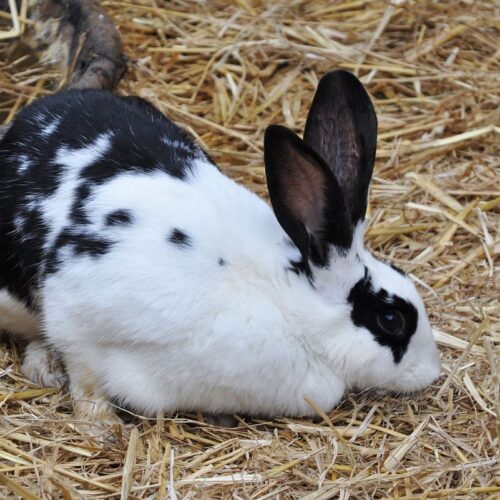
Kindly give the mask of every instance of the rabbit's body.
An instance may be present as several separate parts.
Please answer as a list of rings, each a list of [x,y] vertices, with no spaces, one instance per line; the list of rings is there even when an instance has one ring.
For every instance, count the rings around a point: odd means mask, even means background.
[[[312,413],[304,395],[327,411],[339,401],[346,387],[378,385],[397,390],[413,390],[427,385],[436,375],[436,352],[423,306],[407,277],[374,259],[362,248],[363,224],[358,220],[351,231],[340,234],[338,245],[322,252],[335,266],[309,262],[296,236],[262,199],[224,176],[188,135],[144,101],[93,91],[74,91],[42,99],[21,113],[0,144],[0,312],[11,311],[0,325],[35,340],[37,353],[25,362],[26,372],[40,370],[42,342],[61,355],[75,400],[95,402],[79,413],[107,418],[110,412],[107,402],[110,397],[147,414],[182,411],[229,412],[269,415],[302,415]],[[405,316],[408,333],[397,338],[378,336],[364,313],[365,302],[397,303],[383,288],[385,279],[397,290]],[[33,377],[50,381],[48,374]]]
[[[16,250],[3,262],[27,278],[20,297],[41,313],[48,342],[64,353],[65,363],[79,366],[68,371],[74,378],[80,370],[83,383],[91,371],[107,392],[150,414],[181,409],[213,411],[238,411],[241,400],[256,413],[307,413],[303,394],[309,394],[323,406],[331,407],[341,395],[325,389],[339,379],[320,362],[309,375],[308,359],[319,355],[298,340],[305,325],[298,324],[293,312],[306,298],[289,281],[301,282],[291,267],[301,259],[266,203],[225,176],[187,139],[162,135],[165,163],[139,168],[130,160],[130,168],[115,172],[112,160],[115,148],[134,148],[140,158],[147,158],[149,141],[134,137],[138,128],[147,129],[152,122],[136,123],[143,115],[132,114],[116,122],[116,109],[105,107],[110,95],[98,92],[73,93],[73,106],[58,108],[59,95],[39,110],[31,133],[5,161],[6,168],[23,169],[27,179],[19,191],[5,188],[1,210],[12,214],[1,239]],[[64,146],[75,139],[65,118],[86,113],[90,124],[83,145]],[[171,173],[167,160],[181,154],[184,168]],[[44,155],[30,160],[28,169],[22,151],[35,148]],[[20,255],[32,255],[34,248],[40,249],[37,260],[25,267]],[[60,124],[48,134],[43,119],[47,115]],[[317,370],[329,375],[323,388],[317,385]],[[50,155],[43,149],[51,135],[55,144]],[[85,208],[74,215],[84,192]],[[98,123],[91,115],[96,106],[101,110]],[[260,355],[245,362],[249,351]],[[24,321],[34,313],[24,308]],[[308,325],[318,314],[312,308]],[[100,179],[89,183],[93,171]],[[37,220],[26,228],[30,216]],[[269,385],[280,379],[271,392]],[[158,296],[169,302],[158,304]],[[37,172],[45,175],[41,184]],[[24,330],[20,321],[16,330]],[[242,332],[234,331],[242,324]]]

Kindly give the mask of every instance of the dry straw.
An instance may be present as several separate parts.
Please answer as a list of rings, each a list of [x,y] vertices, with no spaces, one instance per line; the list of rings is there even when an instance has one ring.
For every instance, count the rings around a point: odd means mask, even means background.
[[[498,276],[500,183],[499,168],[499,5],[493,0],[403,1],[251,1],[145,0],[130,2],[108,0],[102,3],[119,26],[130,65],[118,92],[146,96],[168,115],[188,127],[229,175],[266,197],[262,161],[262,138],[266,125],[279,122],[301,132],[317,80],[328,70],[342,67],[358,73],[372,95],[379,115],[378,159],[371,194],[367,240],[376,255],[389,259],[411,273],[426,300],[442,355],[443,377],[432,387],[420,395],[395,397],[371,391],[347,396],[343,404],[317,422],[304,420],[242,421],[236,430],[207,426],[200,415],[144,420],[115,429],[113,440],[89,438],[74,428],[68,396],[31,385],[19,372],[19,349],[7,339],[0,351],[0,497],[47,498],[400,498],[499,498],[499,299]],[[21,43],[10,41],[0,44],[0,118],[5,122],[36,97],[52,92],[62,75],[22,51]],[[9,14],[1,15],[9,30]]]

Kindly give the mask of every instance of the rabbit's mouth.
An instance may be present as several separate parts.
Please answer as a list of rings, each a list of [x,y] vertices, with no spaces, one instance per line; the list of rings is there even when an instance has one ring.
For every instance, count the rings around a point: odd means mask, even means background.
[[[421,396],[425,389],[416,390],[399,390],[389,389],[382,387],[377,386],[362,391],[356,392],[357,395],[366,397],[370,400],[374,401],[378,401],[382,399],[394,399],[400,400],[401,398],[405,399],[409,398],[409,399],[413,400]]]
[[[429,364],[429,365],[416,368],[408,370],[403,377],[393,383],[387,384],[387,387],[390,392],[398,394],[403,394],[407,395],[416,394],[427,388],[438,380],[440,376],[440,364],[433,365]]]
[[[370,393],[371,392],[378,395],[382,394],[396,396],[406,395],[407,396],[415,395],[430,386],[438,380],[441,374],[441,368],[439,354],[437,350],[424,358],[426,360],[415,363],[408,363],[398,366],[397,372],[387,375],[391,367],[386,367],[385,376],[379,371],[378,376],[371,379],[370,383],[359,383],[360,381],[355,382],[349,386],[352,390]]]

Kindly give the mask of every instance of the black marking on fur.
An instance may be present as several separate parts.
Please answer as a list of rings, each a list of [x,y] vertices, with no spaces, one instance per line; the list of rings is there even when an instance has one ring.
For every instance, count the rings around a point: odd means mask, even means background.
[[[225,260],[223,258],[219,258],[218,261],[218,265],[221,266],[225,266],[227,264]]]
[[[312,277],[312,273],[308,261],[302,259],[299,261],[289,261],[289,266],[287,269],[291,271],[297,275],[306,275],[311,282]]]
[[[98,238],[100,237],[91,236],[82,235],[74,237],[73,242],[74,240],[73,246],[74,250],[77,255],[86,254],[95,257],[103,255],[107,253],[111,245],[111,242]]]
[[[71,217],[72,221],[79,225],[89,224],[89,220],[87,215],[85,211],[85,207],[84,202],[91,194],[91,183],[83,183],[78,186],[75,192],[76,196],[71,209]]]
[[[123,225],[127,225],[131,223],[133,219],[131,214],[129,211],[121,209],[122,210],[116,210],[108,214],[104,223],[109,226]]]
[[[13,212],[11,207],[2,206],[2,200],[0,195],[0,205],[2,209],[0,217],[0,281],[3,287],[7,287],[8,291],[32,309],[37,310],[35,290],[38,286],[38,269],[39,263],[43,257],[42,243],[48,230],[39,210],[32,208],[25,208],[17,212]],[[14,221],[19,216],[22,220],[21,227],[16,227]]]
[[[192,246],[191,238],[185,233],[179,229],[175,228],[171,233],[169,237],[169,241],[179,246],[185,247],[189,247]]]
[[[62,262],[61,255],[62,248],[70,247],[76,256],[87,255],[96,258],[105,255],[110,249],[113,243],[97,235],[85,233],[79,233],[66,229],[61,232],[57,238],[55,243],[47,256],[45,270],[46,274],[51,274],[57,272],[61,266]]]
[[[400,274],[404,276],[406,276],[406,274],[403,270],[392,263],[389,263],[390,267],[396,271]]]
[[[348,302],[352,305],[351,318],[356,326],[365,327],[371,332],[378,343],[391,349],[395,363],[399,363],[406,351],[411,338],[416,331],[418,320],[418,313],[415,307],[409,302],[395,295],[389,295],[387,291],[383,289],[375,292],[369,275],[365,275],[365,277],[356,283],[350,292]],[[397,311],[401,313],[405,320],[405,325],[404,330],[396,334],[389,334],[381,328],[377,319],[377,315],[382,314],[389,311]]]

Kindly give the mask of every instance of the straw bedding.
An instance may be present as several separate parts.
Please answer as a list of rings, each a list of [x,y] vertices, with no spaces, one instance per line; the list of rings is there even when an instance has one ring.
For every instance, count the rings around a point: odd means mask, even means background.
[[[306,420],[242,421],[236,430],[207,426],[200,414],[142,420],[114,429],[113,439],[90,438],[75,429],[68,396],[32,385],[19,373],[20,348],[5,335],[0,351],[0,497],[47,498],[343,498],[498,498],[500,486],[499,466],[499,302],[498,275],[500,184],[498,153],[499,92],[498,5],[495,1],[293,1],[125,1],[101,2],[119,27],[130,67],[117,91],[141,95],[190,129],[229,175],[266,197],[262,160],[262,137],[267,124],[283,123],[301,133],[316,83],[325,71],[343,67],[359,74],[375,101],[379,119],[378,159],[370,197],[367,244],[378,257],[390,258],[414,277],[428,307],[442,355],[442,378],[425,392],[410,396],[384,395],[374,391],[347,395],[343,403],[317,423]],[[0,43],[0,121],[5,122],[34,98],[55,91],[64,74],[22,50],[19,38]]]

